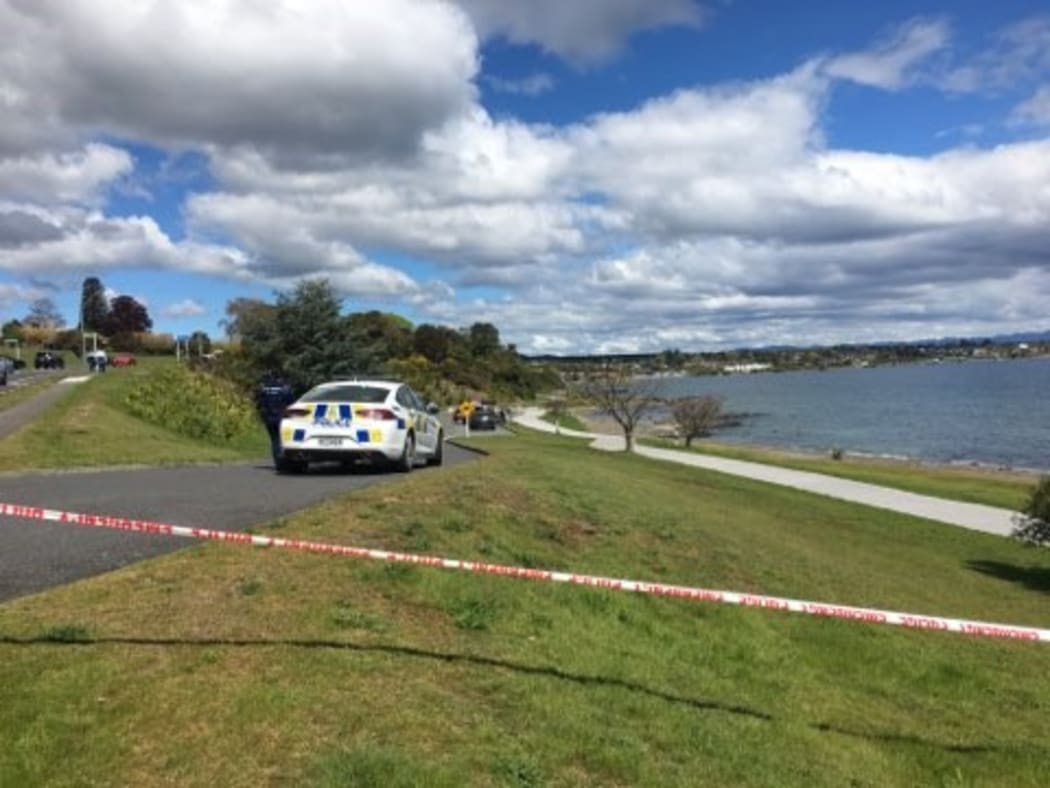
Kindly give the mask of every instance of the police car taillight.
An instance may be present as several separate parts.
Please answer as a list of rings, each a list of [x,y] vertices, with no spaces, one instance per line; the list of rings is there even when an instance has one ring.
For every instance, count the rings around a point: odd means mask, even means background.
[[[308,409],[299,407],[289,407],[284,410],[283,415],[284,418],[301,418],[309,416],[310,412]]]
[[[356,411],[356,414],[359,418],[384,421],[387,420],[397,420],[397,415],[390,410],[383,408],[367,408]]]

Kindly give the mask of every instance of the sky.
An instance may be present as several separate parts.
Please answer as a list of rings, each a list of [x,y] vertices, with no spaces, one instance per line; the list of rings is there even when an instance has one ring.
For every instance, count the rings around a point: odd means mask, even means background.
[[[878,3],[763,0],[269,0],[0,0],[0,320],[24,317],[34,299],[49,296],[75,325],[81,284],[88,275],[147,304],[156,331],[220,335],[226,302],[239,296],[270,300],[304,278],[327,277],[351,311],[378,309],[453,328],[488,321],[525,354],[621,353],[906,340],[1050,330],[1050,4],[1025,0],[884,0]]]

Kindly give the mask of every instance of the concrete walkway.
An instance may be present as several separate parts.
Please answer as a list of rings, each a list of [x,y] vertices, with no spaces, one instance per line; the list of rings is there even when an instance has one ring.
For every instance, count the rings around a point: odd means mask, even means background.
[[[949,524],[973,530],[1005,536],[1012,534],[1014,511],[990,506],[953,501],[820,474],[687,452],[636,445],[635,452],[648,458],[698,467],[744,477]],[[561,429],[561,435],[591,439],[593,448],[608,451],[623,451],[625,439],[618,435],[605,435]],[[513,417],[515,421],[527,427],[546,432],[555,432],[554,426],[540,418],[541,412],[538,408],[527,408]]]

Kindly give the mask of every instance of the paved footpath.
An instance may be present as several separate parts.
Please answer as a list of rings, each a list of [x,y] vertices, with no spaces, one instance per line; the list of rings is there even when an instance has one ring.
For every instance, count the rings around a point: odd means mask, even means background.
[[[69,383],[80,382],[86,378],[64,378],[53,385],[32,397],[0,412],[0,439],[8,436],[29,423],[70,391]],[[20,378],[16,384],[28,385],[55,373],[33,373],[25,374],[19,371]]]
[[[991,506],[953,501],[820,474],[687,452],[636,445],[635,453],[658,460],[683,464],[721,472],[924,518],[982,532],[1006,536],[1012,533],[1014,512]],[[592,448],[609,451],[621,451],[625,448],[623,436],[605,435],[561,429],[561,435],[592,439]],[[527,408],[514,416],[514,420],[526,427],[547,432],[555,432],[554,426],[540,418],[541,412],[538,408]]]

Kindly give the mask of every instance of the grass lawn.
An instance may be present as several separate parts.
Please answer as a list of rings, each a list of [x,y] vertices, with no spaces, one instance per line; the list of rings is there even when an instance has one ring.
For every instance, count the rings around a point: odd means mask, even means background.
[[[547,411],[541,415],[541,419],[552,424],[559,424],[561,428],[570,430],[581,431],[588,431],[588,426],[576,416],[570,412],[563,413],[560,417],[556,417],[554,413]]]
[[[736,446],[698,441],[688,450],[703,454],[779,466],[829,475],[933,496],[1018,510],[1023,507],[1039,478],[1034,474],[1000,471],[983,468],[953,467],[845,456],[841,459],[810,457],[767,449]],[[680,443],[668,440],[645,438],[641,442],[648,445],[685,450]]]
[[[136,367],[112,368],[82,384],[68,384],[69,393],[34,422],[0,442],[0,471],[42,468],[97,466],[120,464],[173,464],[193,462],[220,462],[265,456],[268,452],[268,441],[261,425],[254,439],[235,445],[215,445],[183,437],[163,428],[133,417],[125,410],[124,399],[135,383],[164,364],[175,364],[174,360],[142,358]]]
[[[0,607],[0,784],[407,785],[1044,785],[1049,784],[1050,646],[997,641],[572,587],[211,543]],[[1004,539],[631,455],[597,453],[570,439],[526,434],[475,441],[492,455],[475,464],[414,475],[351,495],[270,525],[268,532],[334,542],[1047,627],[1050,623],[1050,551],[1029,549]]]

